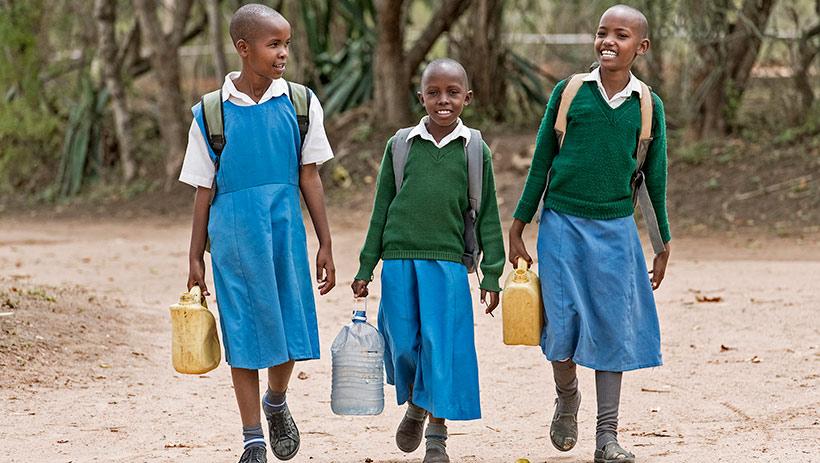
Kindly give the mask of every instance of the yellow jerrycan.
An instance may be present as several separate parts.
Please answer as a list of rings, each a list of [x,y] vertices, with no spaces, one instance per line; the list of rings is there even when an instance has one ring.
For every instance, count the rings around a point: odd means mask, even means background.
[[[193,286],[190,291],[182,293],[177,304],[172,305],[170,309],[172,325],[172,357],[174,369],[179,373],[188,374],[202,374],[212,370],[218,366],[221,358],[220,344],[217,335],[215,318],[208,308],[199,286]]]
[[[541,335],[544,320],[543,307],[539,280],[536,274],[527,268],[527,262],[519,257],[517,268],[509,274],[506,280],[502,297],[503,342],[508,345],[524,345],[535,346],[540,345]]]

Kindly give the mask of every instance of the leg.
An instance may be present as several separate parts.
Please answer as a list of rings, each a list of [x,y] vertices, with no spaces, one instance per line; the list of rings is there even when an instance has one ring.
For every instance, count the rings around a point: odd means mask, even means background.
[[[555,412],[550,427],[550,439],[555,448],[561,451],[569,451],[574,447],[577,441],[577,414],[580,403],[580,395],[576,372],[576,366],[572,359],[564,361],[553,361],[552,366],[557,395]]]
[[[268,388],[262,402],[262,406],[269,426],[269,434],[273,453],[279,460],[288,460],[294,457],[300,448],[300,435],[286,403],[286,393],[290,377],[295,364],[294,360],[286,362],[268,369]]]
[[[260,421],[259,398],[259,384],[258,371],[238,368],[232,368],[231,373],[237,402],[240,412],[243,428],[244,451],[239,463],[266,463],[266,448]]]
[[[622,448],[617,441],[618,414],[622,377],[622,372],[596,371],[596,388],[598,413],[597,417],[595,463],[634,463],[634,455]]]
[[[426,441],[426,451],[423,463],[449,463],[450,459],[446,452],[447,428],[444,419],[431,417],[425,433]]]

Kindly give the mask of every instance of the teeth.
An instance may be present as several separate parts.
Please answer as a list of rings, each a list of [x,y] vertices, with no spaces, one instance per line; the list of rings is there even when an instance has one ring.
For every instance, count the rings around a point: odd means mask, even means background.
[[[612,57],[616,56],[616,53],[614,51],[610,50],[604,50],[600,53],[604,56],[612,56]]]

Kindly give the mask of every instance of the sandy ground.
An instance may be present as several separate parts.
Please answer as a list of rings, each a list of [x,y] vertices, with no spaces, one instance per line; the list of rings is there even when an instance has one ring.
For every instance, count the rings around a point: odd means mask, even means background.
[[[7,289],[43,297],[42,303],[0,308],[0,336],[7,350],[0,350],[0,461],[97,462],[236,462],[241,451],[239,425],[227,364],[204,376],[177,375],[171,367],[168,305],[175,301],[187,278],[188,217],[178,222],[162,218],[127,222],[28,221],[0,220],[0,279]],[[735,237],[727,244],[714,240],[677,238],[668,276],[657,296],[663,335],[664,367],[626,374],[621,409],[620,441],[644,462],[816,462],[820,446],[820,244],[818,240]],[[584,399],[580,413],[580,442],[574,451],[562,454],[553,449],[547,436],[553,397],[549,368],[538,348],[504,346],[501,341],[501,320],[484,315],[476,302],[476,335],[481,377],[483,420],[451,424],[449,446],[453,462],[512,462],[521,457],[534,462],[592,462],[595,418],[593,373],[587,370],[579,372]],[[419,462],[424,453],[402,454],[393,444],[393,431],[402,414],[391,388],[386,389],[386,412],[374,418],[335,417],[329,407],[330,342],[348,318],[351,299],[349,287],[363,233],[362,217],[333,219],[335,257],[339,273],[338,289],[318,300],[323,359],[297,364],[288,399],[303,435],[302,449],[294,461],[339,462]],[[380,290],[377,279],[371,292],[371,318],[375,315]],[[60,315],[64,328],[56,334],[45,325]],[[720,298],[720,302],[697,302],[699,297]],[[49,301],[48,290],[62,296]],[[531,228],[527,239],[533,244],[535,236]]]

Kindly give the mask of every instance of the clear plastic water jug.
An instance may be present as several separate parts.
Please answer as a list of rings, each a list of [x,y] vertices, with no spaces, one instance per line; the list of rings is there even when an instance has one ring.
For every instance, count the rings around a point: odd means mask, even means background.
[[[367,323],[365,302],[363,298],[355,300],[352,322],[343,327],[331,346],[332,368],[331,407],[336,415],[379,415],[384,409],[384,371],[383,367],[384,343],[382,336],[375,327]]]

